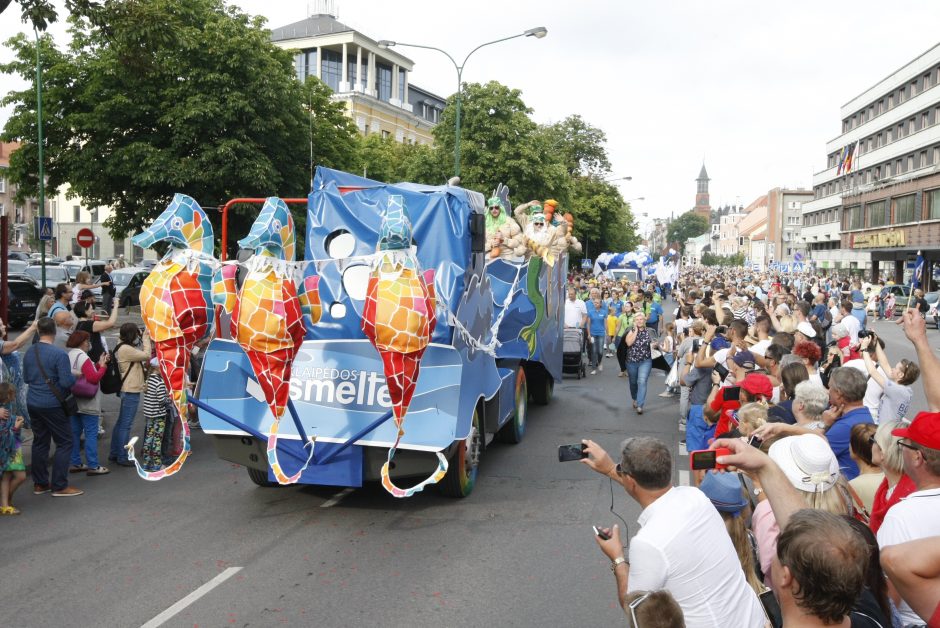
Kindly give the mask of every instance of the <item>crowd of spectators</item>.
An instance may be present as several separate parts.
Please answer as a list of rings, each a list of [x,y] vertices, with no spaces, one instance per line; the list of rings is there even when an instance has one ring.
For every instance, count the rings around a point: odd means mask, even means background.
[[[671,350],[664,397],[679,391],[680,426],[687,451],[717,450],[714,469],[692,470],[692,487],[673,486],[672,448],[657,439],[636,436],[623,442],[615,460],[592,440],[585,440],[587,466],[617,482],[643,508],[634,537],[617,526],[601,530],[596,542],[611,561],[620,602],[631,626],[823,626],[940,627],[940,362],[929,347],[921,292],[900,313],[899,322],[918,359],[890,360],[893,350],[880,335],[875,321],[893,318],[893,304],[884,285],[807,275],[783,278],[732,269],[695,269],[685,272],[674,289],[671,328],[659,315],[650,344]],[[614,346],[626,345],[625,370],[635,408],[641,409],[645,383],[638,368],[630,366],[631,336],[640,336],[633,311],[632,319],[616,326]],[[657,284],[625,287],[628,294],[644,294],[630,308],[667,292]],[[922,380],[928,407],[915,408],[913,387]],[[620,297],[619,286],[589,285],[585,290],[609,290],[612,307]],[[675,333],[664,343],[661,333],[668,329]],[[575,296],[585,282],[574,281]]]

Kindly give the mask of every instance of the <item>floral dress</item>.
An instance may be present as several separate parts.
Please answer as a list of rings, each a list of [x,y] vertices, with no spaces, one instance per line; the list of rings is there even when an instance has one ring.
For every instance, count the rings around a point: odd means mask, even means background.
[[[645,327],[639,330],[632,345],[628,347],[627,358],[627,362],[642,362],[652,359],[651,346],[651,334],[649,329]]]

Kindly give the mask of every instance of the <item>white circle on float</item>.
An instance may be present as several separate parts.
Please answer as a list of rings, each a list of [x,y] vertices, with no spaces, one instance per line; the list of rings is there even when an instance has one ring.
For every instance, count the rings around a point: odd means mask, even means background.
[[[350,232],[343,232],[336,235],[329,240],[327,254],[334,259],[342,259],[352,256],[356,245],[356,239]]]
[[[329,306],[329,311],[331,318],[336,319],[340,319],[345,317],[347,309],[345,305],[339,302],[335,302]]]
[[[350,298],[357,300],[365,300],[371,271],[369,266],[364,264],[356,264],[347,268],[343,273],[342,278],[343,287]]]

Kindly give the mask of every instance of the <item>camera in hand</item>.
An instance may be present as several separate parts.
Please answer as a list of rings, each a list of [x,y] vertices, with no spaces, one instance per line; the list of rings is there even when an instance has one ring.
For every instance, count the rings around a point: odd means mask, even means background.
[[[857,335],[860,339],[869,337],[870,336],[874,336],[874,332],[873,332],[869,330],[860,330]]]
[[[721,363],[716,363],[714,367],[713,366],[713,371],[718,374],[722,381],[729,374],[729,370]]]
[[[726,448],[716,448],[718,449],[698,450],[689,452],[690,466],[692,470],[724,469],[726,465],[717,463],[717,457],[722,456],[731,455],[731,451]]]
[[[577,444],[561,445],[558,449],[558,456],[559,462],[580,460],[588,457],[585,444],[581,443]]]

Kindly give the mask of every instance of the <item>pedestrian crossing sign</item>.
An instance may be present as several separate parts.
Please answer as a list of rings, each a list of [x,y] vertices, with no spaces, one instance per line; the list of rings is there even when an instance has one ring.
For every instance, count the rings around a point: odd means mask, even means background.
[[[51,217],[39,216],[41,217],[36,217],[36,223],[35,230],[39,241],[51,241],[52,239],[53,226]]]

